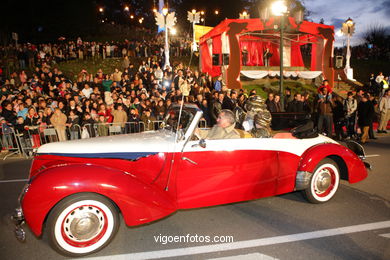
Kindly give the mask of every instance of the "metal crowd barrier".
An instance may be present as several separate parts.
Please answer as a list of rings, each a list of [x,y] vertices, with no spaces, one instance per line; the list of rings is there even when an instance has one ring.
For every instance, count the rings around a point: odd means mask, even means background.
[[[1,126],[0,136],[1,136],[0,140],[1,148],[1,154],[4,154],[3,160],[4,160],[13,155],[20,155],[21,153],[20,144],[18,140],[17,136],[13,128],[7,125],[3,124]]]
[[[10,156],[15,155],[23,156],[27,158],[32,156],[34,150],[44,144],[61,141],[61,139],[68,140],[73,140],[98,137],[99,136],[109,136],[123,134],[137,133],[147,131],[151,131],[160,129],[162,125],[163,120],[153,120],[155,121],[146,122],[146,124],[142,121],[137,122],[115,123],[102,123],[79,125],[73,125],[64,129],[56,129],[55,127],[46,125],[32,126],[26,126],[22,132],[15,132],[14,128],[9,126],[5,127],[1,127],[0,136],[0,142],[2,151],[7,152],[3,158],[3,161]],[[208,128],[206,120],[201,119],[198,125],[201,128]]]

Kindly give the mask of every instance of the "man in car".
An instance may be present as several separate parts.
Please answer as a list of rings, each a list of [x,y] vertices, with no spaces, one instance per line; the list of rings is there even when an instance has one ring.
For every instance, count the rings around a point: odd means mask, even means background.
[[[216,125],[215,125],[209,130],[201,130],[197,129],[196,134],[200,137],[204,139],[233,139],[240,138],[239,132],[235,130],[235,117],[232,111],[223,109],[218,116]]]

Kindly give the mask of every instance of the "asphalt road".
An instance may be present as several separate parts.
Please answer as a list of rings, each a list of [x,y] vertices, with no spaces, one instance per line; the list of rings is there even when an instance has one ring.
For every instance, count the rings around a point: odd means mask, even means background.
[[[316,205],[306,202],[299,192],[247,202],[201,209],[180,211],[167,218],[148,225],[129,228],[122,222],[118,233],[114,240],[103,250],[87,257],[87,259],[125,259],[148,258],[183,259],[347,259],[390,259],[390,136],[384,136],[365,145],[366,153],[372,157],[367,159],[374,167],[367,179],[360,183],[350,185],[343,180],[336,196],[326,204]],[[0,163],[0,259],[66,259],[50,248],[45,237],[37,239],[27,228],[27,242],[19,243],[13,236],[13,225],[10,219],[11,212],[17,205],[17,197],[24,184],[27,177],[30,161],[9,159]],[[233,239],[232,243],[197,242],[163,243],[155,240],[169,236],[188,236],[192,239],[196,236],[229,236],[225,239]]]

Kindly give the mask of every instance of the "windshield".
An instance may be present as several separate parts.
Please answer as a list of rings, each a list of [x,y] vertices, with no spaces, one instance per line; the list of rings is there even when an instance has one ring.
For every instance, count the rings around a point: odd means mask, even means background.
[[[175,107],[171,109],[170,109],[167,114],[164,120],[162,125],[164,129],[176,132],[178,128],[180,132],[185,133],[190,125],[194,116],[196,112],[194,109],[189,109],[184,107],[182,111],[180,121],[179,119],[180,111],[180,107]]]

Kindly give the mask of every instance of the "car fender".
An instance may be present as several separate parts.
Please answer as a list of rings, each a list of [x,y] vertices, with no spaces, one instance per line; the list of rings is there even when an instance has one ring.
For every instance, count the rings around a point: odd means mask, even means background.
[[[301,157],[300,163],[298,169],[298,173],[303,172],[309,173],[313,173],[316,167],[320,161],[327,157],[333,159],[337,164],[340,170],[341,176],[342,178],[347,180],[351,183],[355,183],[364,180],[367,176],[367,171],[365,166],[362,160],[353,152],[349,149],[341,145],[333,143],[327,143],[325,144],[319,144],[311,147],[304,152]]]
[[[118,207],[122,214],[127,225],[131,226],[138,225],[162,218],[172,213],[177,210],[175,199],[165,191],[152,184],[143,183],[135,176],[130,173],[125,172],[112,168],[88,164],[73,164],[69,165],[61,165],[43,170],[33,178],[27,191],[24,195],[21,203],[24,215],[27,223],[35,235],[41,236],[43,224],[51,209],[60,201],[68,196],[78,193],[90,192],[100,194],[108,198]]]

